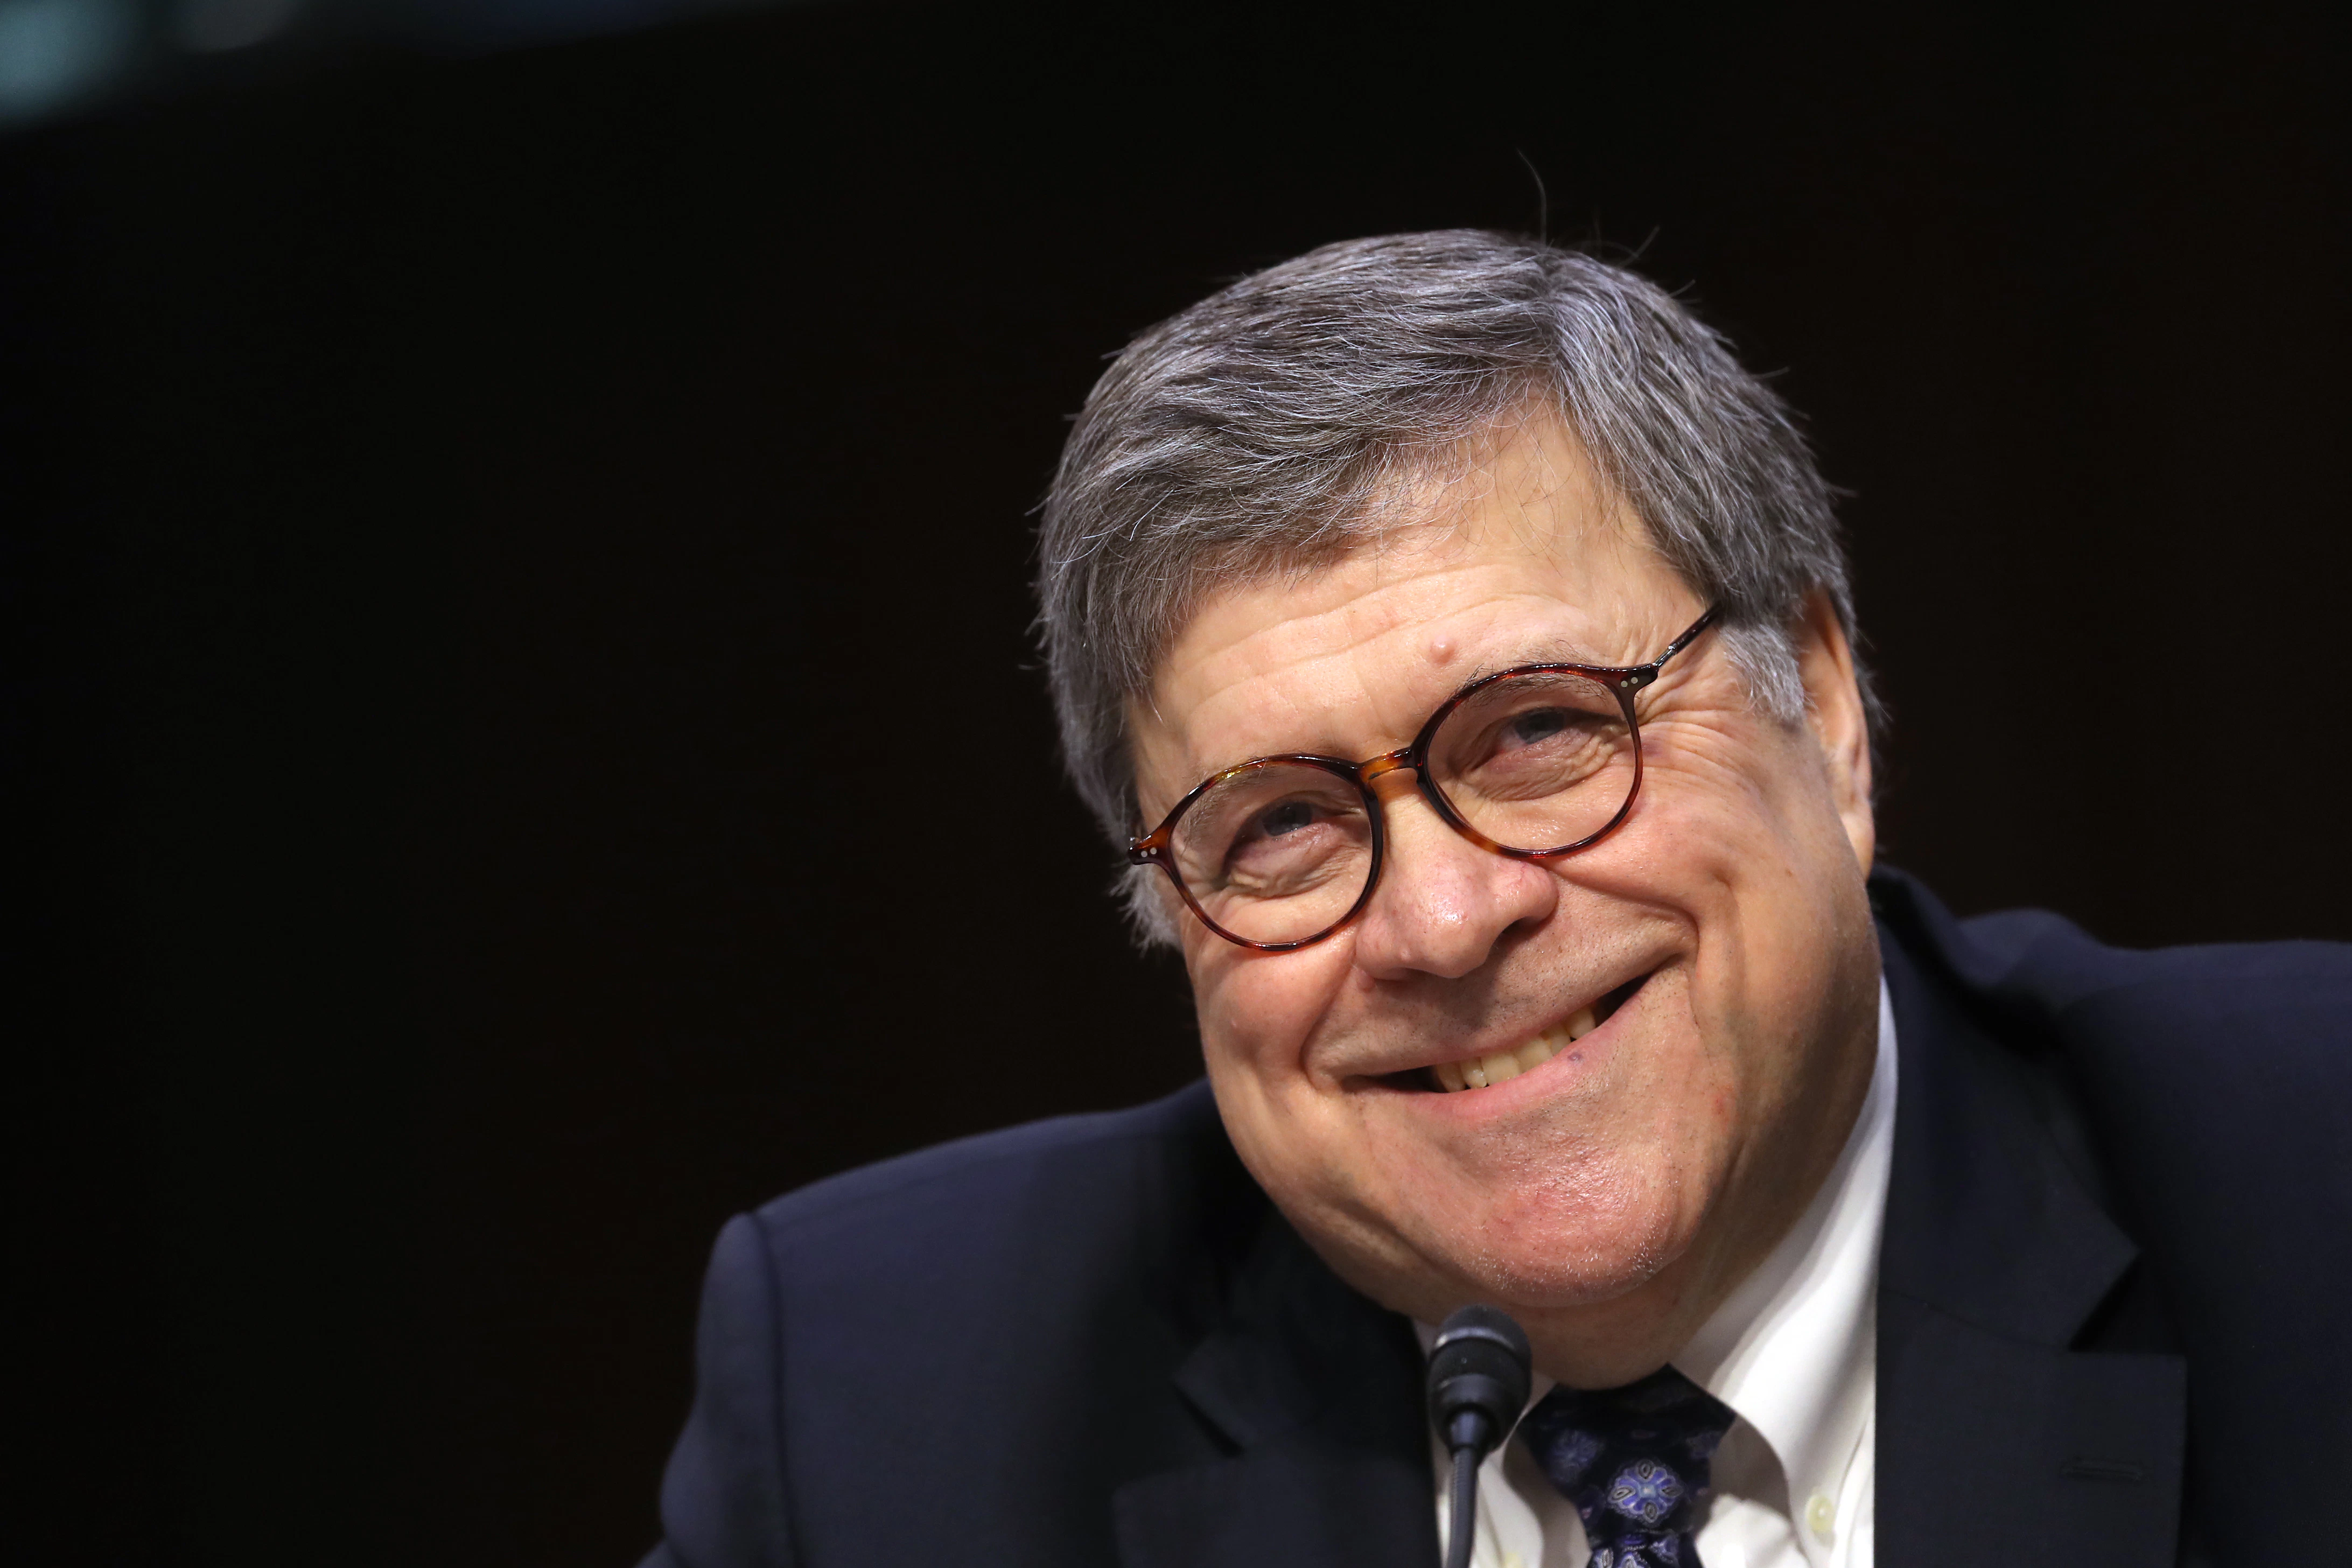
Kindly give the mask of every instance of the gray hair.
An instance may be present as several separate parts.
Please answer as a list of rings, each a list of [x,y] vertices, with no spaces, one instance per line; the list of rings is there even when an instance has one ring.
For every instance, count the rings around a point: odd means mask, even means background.
[[[1211,589],[1328,563],[1403,521],[1380,503],[1515,410],[1555,408],[1642,520],[1656,550],[1698,595],[1720,609],[1727,647],[1758,708],[1792,722],[1805,703],[1790,631],[1811,593],[1826,593],[1851,640],[1854,629],[1848,575],[1828,487],[1790,411],[1763,381],[1740,367],[1724,339],[1653,283],[1623,268],[1534,239],[1462,229],[1330,244],[1236,282],[1134,339],[1093,387],[1070,435],[1043,510],[1038,573],[1039,629],[1070,777],[1108,836],[1122,846],[1138,825],[1126,704],[1149,689],[1157,665]],[[1129,903],[1147,941],[1173,937],[1148,880],[1129,877]]]

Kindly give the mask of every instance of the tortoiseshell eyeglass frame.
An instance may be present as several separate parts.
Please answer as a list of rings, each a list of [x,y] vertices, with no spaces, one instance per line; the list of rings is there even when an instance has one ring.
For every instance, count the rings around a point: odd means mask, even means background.
[[[1608,837],[1625,820],[1640,793],[1643,766],[1635,695],[1658,679],[1665,665],[1717,621],[1719,607],[1712,607],[1649,663],[1628,668],[1551,662],[1526,664],[1491,673],[1461,688],[1432,714],[1410,745],[1359,763],[1310,754],[1281,754],[1253,759],[1212,775],[1190,790],[1151,833],[1131,839],[1126,852],[1131,865],[1158,865],[1187,906],[1209,931],[1241,947],[1265,952],[1287,952],[1320,942],[1357,920],[1379,886],[1385,858],[1385,816],[1371,783],[1391,772],[1412,769],[1421,795],[1447,826],[1475,846],[1502,857],[1530,861],[1556,859],[1589,847]],[[1527,849],[1499,844],[1468,824],[1431,778],[1427,764],[1428,749],[1444,722],[1465,700],[1496,682],[1533,674],[1577,674],[1592,679],[1613,693],[1628,727],[1635,771],[1624,801],[1603,826],[1572,843],[1542,849]],[[1172,863],[1174,828],[1191,807],[1214,786],[1247,773],[1278,765],[1312,766],[1352,783],[1362,798],[1370,829],[1370,864],[1362,890],[1348,911],[1312,936],[1268,943],[1241,937],[1220,927],[1202,909]]]

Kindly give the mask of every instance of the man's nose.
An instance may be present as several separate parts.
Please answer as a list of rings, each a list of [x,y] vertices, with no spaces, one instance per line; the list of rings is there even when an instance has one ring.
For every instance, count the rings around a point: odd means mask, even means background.
[[[1412,784],[1408,774],[1382,792],[1387,837],[1385,865],[1370,902],[1355,925],[1354,964],[1378,979],[1403,979],[1418,973],[1456,979],[1484,964],[1500,938],[1516,924],[1547,917],[1557,904],[1558,880],[1544,865],[1496,855],[1468,841],[1448,825]]]

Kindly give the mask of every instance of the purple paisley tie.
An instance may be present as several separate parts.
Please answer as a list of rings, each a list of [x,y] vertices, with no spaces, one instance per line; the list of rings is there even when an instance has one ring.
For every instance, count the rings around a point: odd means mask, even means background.
[[[1591,1548],[1590,1568],[1700,1568],[1693,1535],[1704,1520],[1709,1497],[1711,1456],[1735,1420],[1734,1412],[1669,1366],[1629,1385],[1594,1392],[1556,1387],[1526,1414],[1517,1429],[1554,1485],[1579,1510]]]

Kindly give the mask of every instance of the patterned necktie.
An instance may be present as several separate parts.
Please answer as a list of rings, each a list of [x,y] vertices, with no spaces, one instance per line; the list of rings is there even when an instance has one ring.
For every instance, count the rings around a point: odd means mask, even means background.
[[[1583,1522],[1591,1550],[1590,1568],[1701,1568],[1692,1536],[1703,1520],[1710,1494],[1710,1458],[1736,1418],[1731,1410],[1669,1366],[1629,1385],[1592,1393],[1557,1386],[1526,1414],[1517,1429],[1557,1489],[1574,1504]]]

